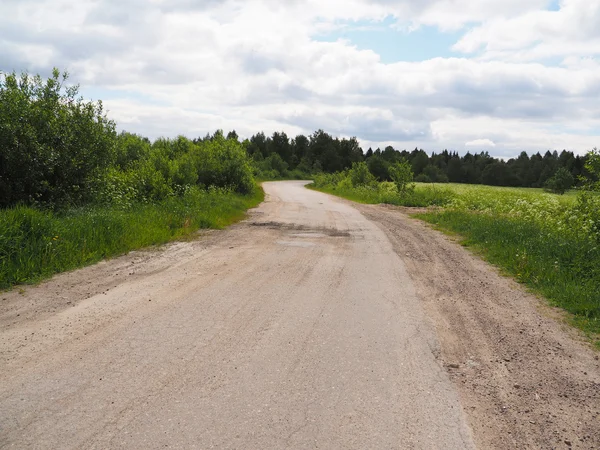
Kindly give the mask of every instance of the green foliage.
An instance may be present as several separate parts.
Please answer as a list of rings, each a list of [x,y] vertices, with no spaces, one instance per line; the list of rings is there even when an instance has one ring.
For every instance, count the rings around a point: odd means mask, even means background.
[[[571,173],[567,169],[563,168],[559,168],[556,172],[553,177],[548,180],[545,185],[545,189],[553,193],[562,195],[573,186],[575,180]]]
[[[61,213],[42,211],[23,206],[0,210],[0,288],[6,288],[16,284],[34,282],[60,272],[96,262],[103,258],[114,256],[146,246],[160,244],[192,234],[200,228],[221,228],[243,217],[246,210],[255,206],[263,200],[263,189],[257,189],[250,195],[241,195],[228,190],[213,188],[205,191],[193,186],[182,196],[170,197],[163,201],[146,205],[137,203],[129,209],[96,206],[74,209]]]
[[[262,179],[282,179],[288,177],[288,169],[289,165],[284,161],[278,153],[273,153],[266,158],[262,158],[254,163],[256,176]]]
[[[38,76],[9,74],[0,77],[0,208],[21,204],[33,205],[40,204],[57,209],[93,204],[114,205],[129,207],[137,202],[147,203],[161,201],[173,196],[182,195],[194,186],[226,188],[239,193],[250,193],[254,188],[252,169],[246,150],[238,141],[236,133],[230,133],[227,140],[220,130],[205,139],[194,142],[182,136],[175,139],[158,139],[152,145],[148,139],[129,133],[115,134],[115,124],[104,115],[101,103],[86,102],[77,97],[78,86],[66,87],[67,73],[62,75],[55,69],[50,79],[44,81]]]
[[[586,159],[585,168],[588,172],[590,174],[589,178],[583,178],[586,187],[591,190],[600,191],[600,150],[594,148],[586,155]]]
[[[514,174],[507,165],[499,161],[486,165],[482,172],[481,178],[482,184],[493,186],[515,186],[520,183]]]
[[[137,202],[146,203],[161,201],[173,196],[181,196],[195,185],[205,189],[213,187],[231,189],[240,193],[249,193],[255,188],[251,162],[242,145],[236,139],[225,139],[222,133],[216,133],[210,138],[194,142],[182,136],[175,139],[159,139],[150,145],[148,141],[135,135],[124,133],[118,137],[117,154],[119,163],[105,171],[95,182],[95,203],[128,207]]]
[[[598,339],[600,331],[600,249],[597,242],[593,245],[589,239],[596,240],[598,236],[583,229],[577,229],[570,231],[565,227],[554,228],[535,218],[532,214],[511,216],[492,211],[486,213],[476,212],[471,210],[450,208],[450,209],[418,215],[421,219],[437,225],[441,228],[460,234],[464,239],[464,244],[475,248],[489,261],[501,267],[517,279],[545,297],[553,304],[563,308],[572,314],[574,324]],[[575,213],[574,208],[566,214]]]
[[[437,188],[433,186],[419,186],[417,189],[411,181],[411,167],[405,163],[397,163],[389,167],[394,167],[400,183],[400,189],[396,183],[388,182],[373,182],[355,185],[352,180],[352,170],[330,174],[325,173],[314,176],[314,183],[310,187],[320,191],[343,197],[360,203],[377,204],[383,203],[401,206],[419,207],[432,206],[442,206],[450,203],[454,196],[451,190]],[[358,165],[361,174],[364,169]]]
[[[195,154],[196,160],[196,168],[198,172],[198,183],[203,186],[207,187],[211,186],[231,188],[236,192],[245,194],[251,193],[254,187],[254,180],[250,161],[244,149],[238,141],[220,137],[209,142],[205,142],[198,146]]]
[[[445,172],[435,165],[429,164],[423,169],[423,173],[420,176],[425,180],[429,180],[424,182],[444,183],[448,183],[449,179]]]
[[[131,133],[123,132],[117,136],[116,144],[115,167],[121,170],[125,170],[133,168],[141,160],[147,159],[149,155],[151,147],[150,141],[146,138]]]
[[[115,124],[104,116],[102,103],[86,102],[79,98],[77,86],[66,87],[67,73],[61,74],[55,68],[51,77],[44,82],[39,76],[32,77],[26,74],[17,77],[15,73],[0,75],[0,208],[22,203],[31,204],[42,203],[54,206],[61,205],[78,205],[91,200],[92,194],[89,188],[101,172],[112,164],[115,156]]]
[[[600,244],[600,196],[598,196],[596,192],[583,192],[577,196],[577,202],[571,210],[572,213],[567,222],[569,225],[578,227],[586,233],[593,237],[596,243],[591,243],[590,245]]]
[[[413,183],[413,174],[411,165],[406,161],[397,162],[389,167],[389,173],[391,178],[394,183],[399,194],[403,196],[406,196],[414,192],[415,185]]]
[[[390,181],[389,163],[379,155],[374,155],[367,160],[367,164],[369,169],[374,176],[380,181]]]
[[[380,181],[392,181],[389,166],[401,161],[410,162],[416,182],[445,183],[449,182],[500,186],[541,188],[552,178],[561,167],[566,170],[579,182],[581,175],[586,179],[589,173],[584,167],[589,156],[583,157],[568,151],[539,153],[530,156],[523,152],[516,158],[505,161],[490,156],[488,152],[470,153],[463,155],[445,150],[440,153],[427,154],[423,149],[416,148],[410,152],[406,150],[399,151],[388,145],[383,151],[370,149],[364,154],[356,138],[344,139],[335,138],[321,129],[309,136],[299,135],[290,140],[284,132],[276,132],[270,137],[261,132],[244,141],[243,145],[247,152],[255,163],[255,174],[261,179],[278,179],[291,177],[290,172],[297,170],[306,175],[322,172],[331,173],[349,170],[355,162],[366,162],[371,173]],[[269,163],[259,164],[275,153],[288,165],[286,172],[271,167]],[[599,176],[593,176],[594,181],[598,181]]]
[[[352,187],[365,186],[371,186],[377,181],[373,175],[369,170],[368,165],[364,162],[354,162],[351,169],[349,170],[348,174]]]

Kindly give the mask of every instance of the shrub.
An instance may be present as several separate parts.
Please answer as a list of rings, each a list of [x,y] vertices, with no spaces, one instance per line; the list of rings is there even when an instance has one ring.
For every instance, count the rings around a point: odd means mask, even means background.
[[[355,187],[362,186],[368,186],[373,185],[376,181],[375,177],[369,170],[367,163],[363,162],[352,162],[352,168],[348,171],[348,175],[350,179],[351,185]]]
[[[405,195],[409,194],[414,191],[415,185],[412,183],[413,179],[413,174],[411,165],[407,161],[403,161],[394,164],[389,167],[389,173],[395,185],[397,190],[400,195]]]
[[[255,172],[259,177],[267,179],[278,179],[286,177],[288,174],[288,164],[282,159],[280,155],[276,153],[273,153],[266,158],[255,159],[254,162]]]
[[[51,77],[44,82],[39,76],[31,77],[25,73],[19,77],[14,73],[0,76],[0,208],[22,203],[30,204],[41,203],[57,207],[83,203],[90,200],[93,193],[91,181],[112,164],[114,159],[116,136],[114,123],[105,117],[101,103],[84,102],[82,98],[78,98],[78,86],[64,87],[69,74],[61,74],[55,68]]]
[[[590,175],[590,179],[583,179],[584,184],[587,189],[591,190],[600,191],[600,150],[594,148],[586,155],[586,159],[585,168]]]
[[[553,193],[562,195],[563,194],[572,187],[575,181],[571,173],[565,168],[561,167],[556,172],[545,184],[545,190]]]
[[[367,164],[370,171],[379,181],[387,181],[390,179],[389,170],[389,163],[380,156],[375,155],[367,159]]]
[[[194,151],[196,158],[196,166],[198,173],[198,183],[202,186],[206,187],[213,186],[226,188],[230,188],[239,193],[249,193],[253,191],[254,187],[254,181],[251,164],[247,154],[243,147],[238,141],[231,139],[227,140],[221,136],[215,136],[212,140],[199,143]]]

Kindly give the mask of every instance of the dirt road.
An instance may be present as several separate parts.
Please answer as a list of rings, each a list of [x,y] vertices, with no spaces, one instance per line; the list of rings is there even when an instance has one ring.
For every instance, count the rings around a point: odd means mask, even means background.
[[[303,188],[301,182],[266,183],[267,201],[244,222],[224,232],[207,233],[197,241],[173,244],[160,250],[135,253],[58,277],[40,286],[0,294],[0,448],[122,448],[355,449],[584,448],[600,448],[600,368],[594,352],[574,339],[536,300],[453,243],[400,213],[380,207],[358,206]]]

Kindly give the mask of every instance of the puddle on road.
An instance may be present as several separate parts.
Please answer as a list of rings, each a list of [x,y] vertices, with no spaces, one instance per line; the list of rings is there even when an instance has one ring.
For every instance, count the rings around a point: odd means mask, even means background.
[[[267,222],[250,222],[249,225],[256,227],[262,227],[272,229],[281,230],[300,231],[300,233],[290,234],[291,237],[308,238],[339,237],[351,237],[350,230],[346,231],[338,230],[334,228],[320,227],[314,227],[298,224],[269,221]]]
[[[297,234],[293,234],[289,235],[292,237],[303,238],[323,238],[328,236],[322,233],[295,233]]]
[[[277,241],[276,244],[292,247],[299,247],[306,248],[315,247],[316,245],[315,243],[303,241]]]

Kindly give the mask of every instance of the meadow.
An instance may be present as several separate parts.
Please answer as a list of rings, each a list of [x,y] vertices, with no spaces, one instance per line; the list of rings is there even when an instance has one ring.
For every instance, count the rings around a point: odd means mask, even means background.
[[[592,192],[571,191],[564,195],[549,194],[541,189],[496,187],[477,185],[448,184],[438,185],[415,183],[405,194],[399,194],[393,183],[373,183],[369,185],[353,186],[341,179],[337,183],[315,184],[312,188],[363,203],[385,203],[406,206],[428,207],[425,211],[417,210],[411,215],[434,225],[439,230],[458,236],[462,245],[468,247],[537,294],[547,299],[550,304],[567,310],[572,323],[583,331],[600,347],[600,196]]]

